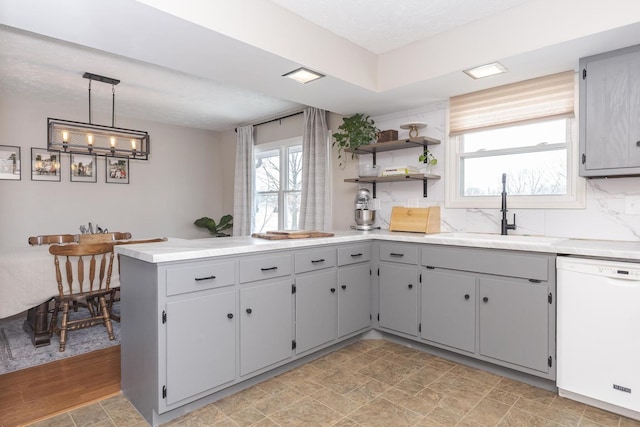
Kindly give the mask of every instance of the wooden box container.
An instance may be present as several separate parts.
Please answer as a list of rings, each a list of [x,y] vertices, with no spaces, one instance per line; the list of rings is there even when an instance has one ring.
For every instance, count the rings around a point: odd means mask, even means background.
[[[391,214],[389,230],[392,231],[418,232],[427,234],[440,233],[440,207],[416,208],[410,208],[397,206],[393,206]]]
[[[379,143],[384,142],[393,141],[398,139],[398,131],[396,130],[386,130],[378,132],[377,137],[377,142]]]

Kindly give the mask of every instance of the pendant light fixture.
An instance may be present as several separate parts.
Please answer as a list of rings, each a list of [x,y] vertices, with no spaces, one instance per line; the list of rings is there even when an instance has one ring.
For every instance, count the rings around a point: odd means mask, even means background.
[[[69,153],[119,157],[124,157],[132,159],[147,160],[150,152],[150,140],[148,132],[115,127],[115,86],[120,83],[120,80],[85,72],[82,77],[89,80],[88,96],[89,100],[89,123],[58,119],[48,118],[48,134],[47,149],[58,150]],[[112,121],[111,126],[92,124],[91,84],[93,80],[112,85]]]

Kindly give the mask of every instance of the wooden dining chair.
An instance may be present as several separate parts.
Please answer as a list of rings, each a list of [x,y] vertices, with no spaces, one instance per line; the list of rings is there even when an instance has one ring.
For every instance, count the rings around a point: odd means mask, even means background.
[[[108,232],[110,233],[87,234],[81,234],[79,237],[79,244],[104,243],[112,242],[131,239],[132,236],[130,232]]]
[[[29,236],[28,241],[29,245],[34,246],[57,244],[78,243],[81,235],[63,234],[59,234],[57,235],[42,235],[30,237]]]
[[[109,298],[107,302],[108,307],[112,320],[120,322],[122,316],[113,313],[113,303],[120,301],[119,292],[120,294],[120,286],[111,289],[114,291],[111,293]],[[114,242],[114,245],[136,244],[143,243],[150,243],[163,242],[169,240],[165,237],[161,238],[157,238],[134,240],[121,240]],[[118,276],[120,273],[120,259],[118,254]]]
[[[110,340],[115,339],[106,297],[111,294],[110,284],[114,258],[113,243],[100,243],[98,244],[82,244],[54,245],[50,246],[49,251],[54,257],[58,294],[55,298],[55,304],[49,329],[49,335],[58,334],[60,338],[59,352],[65,351],[68,331],[101,324],[105,326]],[[72,319],[68,318],[70,305],[75,303],[86,309],[88,316]],[[61,322],[58,326],[58,314],[61,310],[62,314]]]

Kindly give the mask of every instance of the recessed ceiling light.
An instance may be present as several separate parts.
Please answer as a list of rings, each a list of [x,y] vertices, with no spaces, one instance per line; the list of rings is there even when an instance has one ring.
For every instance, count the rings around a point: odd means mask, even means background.
[[[507,72],[507,69],[503,65],[498,62],[488,64],[465,70],[464,69],[464,73],[475,79],[478,79],[490,76]]]
[[[318,79],[325,77],[324,75],[307,69],[302,67],[290,72],[283,75],[283,77],[287,77],[292,79],[300,83],[305,84]]]

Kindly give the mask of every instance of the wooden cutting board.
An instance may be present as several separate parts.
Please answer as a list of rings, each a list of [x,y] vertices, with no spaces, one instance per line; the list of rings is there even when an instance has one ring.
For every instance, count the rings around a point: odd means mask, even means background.
[[[397,206],[393,206],[391,214],[389,231],[399,231],[428,233],[440,233],[440,207],[436,206],[427,208],[409,208]]]
[[[330,237],[335,235],[333,233],[325,232],[302,230],[276,230],[274,231],[269,231],[265,233],[253,233],[251,237],[273,240],[295,239],[308,238]]]

